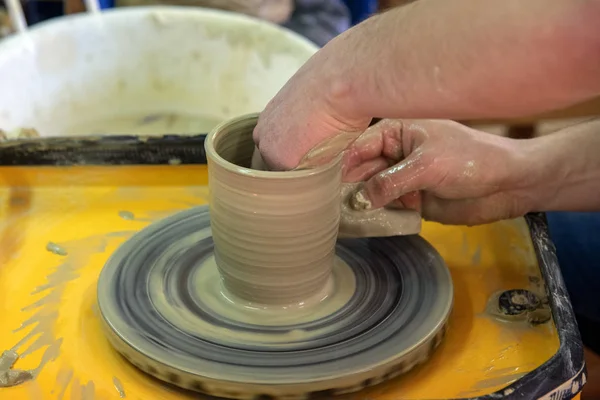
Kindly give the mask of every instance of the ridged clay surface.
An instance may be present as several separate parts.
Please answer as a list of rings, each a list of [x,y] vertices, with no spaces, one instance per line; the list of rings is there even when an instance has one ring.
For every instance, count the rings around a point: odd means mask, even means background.
[[[98,302],[111,344],[135,365],[162,380],[196,391],[236,399],[254,399],[269,396],[278,399],[304,399],[319,394],[327,396],[356,391],[405,372],[425,361],[441,341],[452,305],[453,289],[450,275],[440,255],[418,235],[337,240],[341,217],[353,211],[344,210],[346,192],[341,183],[341,156],[322,166],[306,170],[279,172],[250,170],[253,153],[252,129],[257,119],[243,117],[220,125],[207,137],[206,146],[209,169],[210,207],[199,207],[178,213],[144,229],[121,246],[104,267],[98,283]],[[389,227],[380,213],[352,216],[355,225],[348,227],[356,234],[371,234],[375,231],[356,230],[358,226]]]
[[[423,239],[417,235],[367,239],[342,239],[337,242],[329,295],[317,303],[293,310],[283,307],[262,307],[232,296],[221,282],[215,259],[208,209],[204,206],[184,211],[149,226],[124,243],[111,257],[100,275],[98,287],[98,303],[110,343],[134,365],[160,379],[185,388],[222,397],[238,399],[255,399],[265,395],[282,400],[308,399],[317,394],[330,398],[336,394],[356,391],[402,374],[428,359],[442,339],[452,306],[453,288],[450,274],[439,254]]]

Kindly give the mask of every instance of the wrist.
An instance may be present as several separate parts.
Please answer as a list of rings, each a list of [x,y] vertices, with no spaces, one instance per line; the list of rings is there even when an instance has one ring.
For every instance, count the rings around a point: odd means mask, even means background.
[[[598,154],[600,150],[600,120],[570,127],[546,136],[528,140],[519,141],[521,165],[524,185],[522,186],[526,197],[530,200],[530,211],[585,211],[600,210],[600,158]]]
[[[525,208],[528,212],[541,211],[546,211],[548,205],[553,197],[555,197],[561,181],[560,177],[566,175],[565,171],[560,171],[568,166],[558,161],[555,147],[548,141],[543,138],[535,138],[533,139],[519,140],[513,139],[511,142],[513,149],[516,168],[512,177],[512,185],[511,189],[522,199],[522,202],[526,204]]]
[[[546,177],[550,169],[538,168],[543,162],[543,150],[539,149],[539,144],[533,140],[520,140],[503,137],[495,137],[499,144],[502,152],[502,159],[505,160],[505,164],[496,168],[500,172],[497,178],[497,186],[500,191],[513,194],[519,204],[519,208],[528,212],[533,211],[538,207],[539,190],[547,180]]]

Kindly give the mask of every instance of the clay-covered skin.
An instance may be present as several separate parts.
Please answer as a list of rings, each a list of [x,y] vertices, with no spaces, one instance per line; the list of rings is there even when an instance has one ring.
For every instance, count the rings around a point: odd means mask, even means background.
[[[418,234],[421,230],[421,226],[422,220],[421,216],[417,211],[405,209],[380,208],[369,210],[357,210],[351,206],[351,197],[362,187],[362,183],[344,183],[342,186],[342,195],[341,214],[339,230],[339,237],[349,238],[372,237],[383,237]]]
[[[362,186],[362,182],[357,183],[343,183],[341,187],[342,193],[341,217],[339,229],[339,237],[382,237],[417,234],[421,231],[421,214],[413,210],[382,207],[368,210],[357,209],[351,201],[353,196]],[[361,133],[349,132],[340,134],[320,143],[308,152],[304,157],[296,170],[310,169],[329,162],[336,157],[340,156],[360,135]],[[255,153],[252,162],[263,168],[267,165],[260,156]]]
[[[215,257],[225,288],[235,296],[256,303],[279,305],[289,305],[320,300],[314,297],[323,295],[323,290],[330,279],[334,258],[334,247],[337,239],[341,205],[341,159],[337,158],[326,166],[302,171],[275,172],[250,169],[254,146],[252,132],[257,120],[256,116],[239,118],[226,123],[215,129],[206,140],[209,176],[211,226],[215,245]]]

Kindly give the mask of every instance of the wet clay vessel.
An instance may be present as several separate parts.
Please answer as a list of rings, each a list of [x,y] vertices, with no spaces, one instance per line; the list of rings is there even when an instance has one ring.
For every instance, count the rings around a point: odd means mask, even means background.
[[[349,204],[349,198],[360,184],[342,184],[342,159],[339,153],[328,162],[315,168],[286,171],[267,171],[256,152],[252,134],[258,119],[258,113],[234,119],[221,125],[207,138],[206,145],[209,173],[211,227],[215,246],[215,257],[225,285],[231,292],[247,300],[268,303],[288,304],[313,301],[325,295],[324,289],[330,277],[334,256],[334,247],[337,237],[372,237],[419,233],[421,225],[421,216],[415,211],[382,209],[369,211],[354,211]]]
[[[205,145],[209,172],[209,204],[212,234],[215,245],[215,258],[225,286],[230,292],[247,300],[271,304],[288,304],[310,301],[316,296],[320,297],[330,277],[340,218],[341,204],[341,162],[339,158],[327,165],[309,170],[282,172],[263,171],[250,168],[254,149],[252,133],[257,117],[239,117],[222,125],[207,137]]]
[[[337,239],[343,209],[340,161],[307,171],[277,172],[250,170],[254,145],[251,136],[255,117],[235,119],[216,128],[207,138],[206,147],[209,164],[210,205],[189,209],[152,224],[129,239],[109,258],[98,281],[98,302],[107,336],[113,347],[137,367],[158,378],[187,389],[232,399],[307,399],[356,391],[402,374],[428,358],[443,338],[453,301],[453,286],[449,272],[436,250],[418,235]]]

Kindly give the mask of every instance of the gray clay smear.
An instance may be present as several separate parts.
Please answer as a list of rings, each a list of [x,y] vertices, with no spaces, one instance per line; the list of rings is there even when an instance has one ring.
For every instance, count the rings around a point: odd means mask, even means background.
[[[11,350],[4,351],[0,357],[0,387],[10,387],[18,385],[34,378],[32,371],[24,370],[12,369],[12,367],[18,358],[18,354]]]
[[[64,256],[68,254],[67,250],[63,247],[57,244],[52,242],[48,242],[46,246],[46,250],[57,255]]]
[[[119,379],[115,376],[114,378],[113,376],[113,382],[114,386],[118,393],[121,398],[125,398],[126,396],[125,391],[123,385]]]
[[[119,211],[118,214],[122,219],[129,220],[133,220],[135,219],[135,215],[132,212],[128,211]]]

